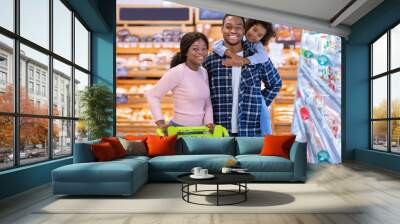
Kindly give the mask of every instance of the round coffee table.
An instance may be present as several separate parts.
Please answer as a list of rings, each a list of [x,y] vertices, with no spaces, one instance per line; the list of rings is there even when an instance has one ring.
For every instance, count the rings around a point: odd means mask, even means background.
[[[246,173],[231,173],[225,174],[219,173],[213,174],[215,177],[211,179],[194,179],[190,177],[191,173],[188,174],[183,174],[178,176],[176,179],[182,183],[182,189],[181,187],[182,195],[182,199],[187,202],[190,203],[202,205],[217,205],[217,206],[238,204],[247,200],[247,193],[249,190],[246,184],[255,180],[255,178],[253,175]],[[197,203],[190,200],[190,196],[216,197],[216,204],[207,204]],[[229,197],[232,196],[241,196],[239,200],[229,203],[220,203],[221,197]],[[216,190],[198,190],[196,185],[216,185]],[[220,185],[234,185],[238,186],[238,190],[228,190],[220,189]],[[195,185],[195,191],[190,191],[190,186]],[[204,193],[214,192],[217,194],[206,194]]]

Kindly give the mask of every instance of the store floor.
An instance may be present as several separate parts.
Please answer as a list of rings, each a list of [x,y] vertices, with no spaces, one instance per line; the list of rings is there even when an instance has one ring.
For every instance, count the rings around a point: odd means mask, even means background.
[[[152,223],[170,224],[182,223],[205,224],[210,223],[214,224],[227,223],[231,224],[244,223],[248,224],[257,223],[305,223],[309,224],[316,223],[383,223],[388,224],[393,223],[400,223],[400,206],[400,173],[394,173],[357,163],[346,163],[338,165],[320,165],[310,167],[307,183],[312,183],[320,185],[343,199],[348,201],[354,200],[365,204],[361,211],[356,213],[338,213],[282,214],[122,214],[39,214],[34,212],[37,211],[39,202],[42,204],[45,199],[51,201],[53,196],[49,185],[43,186],[5,200],[0,202],[0,223],[23,223],[36,224],[40,223],[44,224],[57,223],[112,223],[118,224],[139,223],[143,224]]]

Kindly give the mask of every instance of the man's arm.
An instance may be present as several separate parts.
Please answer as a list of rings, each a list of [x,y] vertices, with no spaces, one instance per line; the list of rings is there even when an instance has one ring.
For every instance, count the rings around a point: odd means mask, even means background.
[[[265,87],[261,92],[264,97],[266,101],[266,105],[268,106],[272,103],[273,99],[277,96],[282,86],[282,81],[279,74],[277,70],[274,66],[269,58],[268,57],[268,61],[262,65],[261,81],[265,84]]]

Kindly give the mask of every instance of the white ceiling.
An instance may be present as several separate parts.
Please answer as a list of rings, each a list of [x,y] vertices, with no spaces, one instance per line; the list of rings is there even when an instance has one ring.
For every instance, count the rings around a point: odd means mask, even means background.
[[[350,26],[378,5],[384,0],[200,0],[171,0],[173,1],[182,4],[219,11],[232,14],[240,15],[244,17],[268,21],[275,23],[297,27],[347,37],[351,31]],[[348,3],[350,6],[340,14],[338,14]]]

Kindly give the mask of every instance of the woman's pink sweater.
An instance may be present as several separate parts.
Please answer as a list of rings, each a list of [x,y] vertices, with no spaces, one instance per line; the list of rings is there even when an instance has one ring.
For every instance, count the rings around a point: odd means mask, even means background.
[[[172,122],[185,126],[198,126],[213,123],[213,114],[209,88],[207,71],[202,66],[196,71],[191,70],[184,62],[167,71],[157,83],[154,88],[145,93],[155,121],[164,119],[161,108],[161,99],[168,91],[172,90],[174,111]]]

